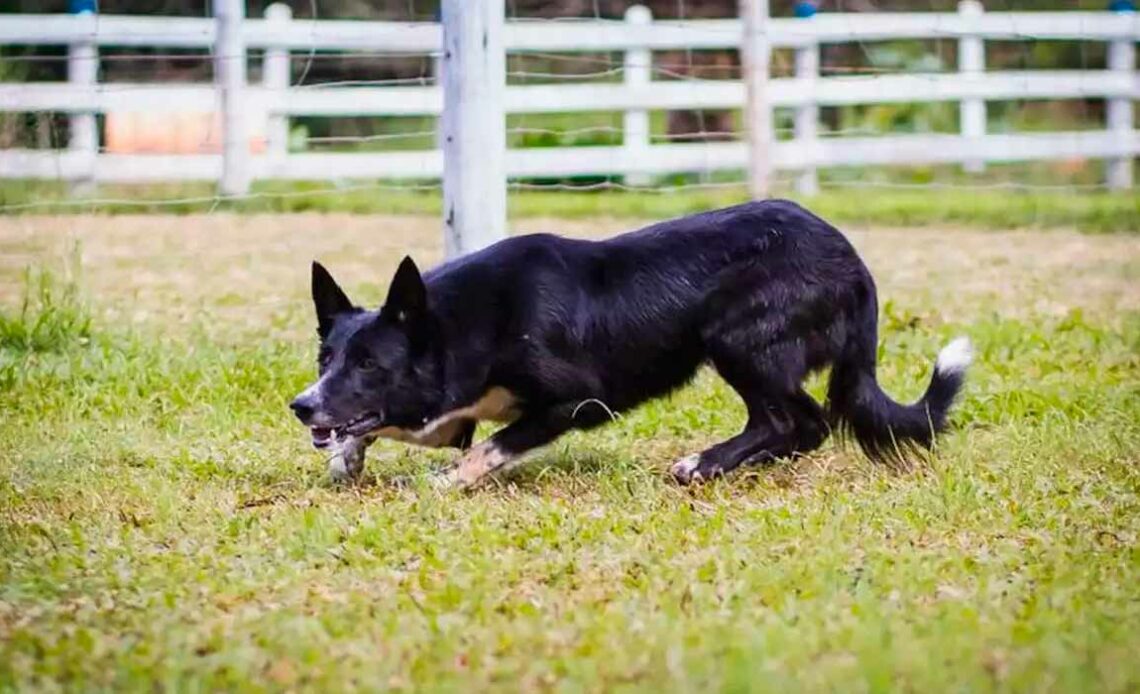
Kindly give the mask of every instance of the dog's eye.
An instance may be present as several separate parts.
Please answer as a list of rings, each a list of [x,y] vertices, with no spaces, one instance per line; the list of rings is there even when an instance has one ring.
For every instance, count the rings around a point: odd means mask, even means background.
[[[375,360],[369,357],[365,357],[360,361],[359,366],[359,370],[366,372],[371,372],[376,370],[378,366]]]
[[[331,350],[323,349],[318,353],[318,363],[320,367],[326,367],[332,359],[332,354]]]

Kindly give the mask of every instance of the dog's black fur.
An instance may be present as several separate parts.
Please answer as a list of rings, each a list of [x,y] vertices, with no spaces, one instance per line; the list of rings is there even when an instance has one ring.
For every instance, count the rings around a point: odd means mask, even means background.
[[[333,432],[358,437],[415,429],[473,404],[494,387],[514,395],[510,424],[493,435],[488,443],[510,460],[573,429],[587,429],[609,421],[611,415],[682,387],[706,361],[740,394],[748,413],[743,432],[673,468],[680,482],[723,475],[745,462],[762,462],[814,450],[836,425],[850,430],[869,456],[886,459],[913,445],[930,446],[962,384],[965,364],[959,361],[936,368],[925,395],[914,405],[901,405],[884,393],[876,382],[877,300],[873,279],[853,248],[837,229],[791,201],[774,200],[746,204],[669,221],[597,243],[542,234],[514,237],[421,274],[408,257],[399,266],[382,309],[368,312],[353,305],[322,266],[313,264],[313,294],[321,337],[320,380],[291,405],[321,445]],[[802,389],[806,375],[832,366],[825,409]],[[448,438],[432,445],[469,446],[475,422],[464,420]]]

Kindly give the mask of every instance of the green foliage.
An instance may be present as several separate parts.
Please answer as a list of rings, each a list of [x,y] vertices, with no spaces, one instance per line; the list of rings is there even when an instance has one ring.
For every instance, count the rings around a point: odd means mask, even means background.
[[[25,271],[23,296],[18,309],[11,311],[0,308],[0,351],[29,352],[61,352],[77,345],[85,344],[90,337],[92,319],[88,308],[80,298],[77,281],[59,278],[54,272],[45,268],[34,270],[30,268]]]

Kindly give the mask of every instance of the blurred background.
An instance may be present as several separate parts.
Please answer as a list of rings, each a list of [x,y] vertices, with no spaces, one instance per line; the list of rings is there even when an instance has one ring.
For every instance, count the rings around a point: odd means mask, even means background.
[[[1065,40],[1028,34],[983,41],[984,72],[1089,75],[1088,96],[1068,90],[1064,98],[1024,98],[988,99],[983,107],[985,134],[1104,131],[1111,101],[1090,84],[1108,67],[1110,42],[1101,39]],[[854,186],[987,186],[1097,189],[1106,186],[1106,159],[1074,152],[1064,156],[1028,156],[1029,161],[996,161],[987,166],[939,162],[820,166],[812,183],[799,182],[800,193]],[[278,122],[288,153],[426,151],[435,147],[437,116],[426,114],[291,114]],[[296,50],[288,53],[287,85],[299,89],[431,86],[437,82],[436,54],[383,50]],[[818,45],[818,76],[874,79],[895,75],[938,75],[962,70],[960,37],[948,32],[933,38],[829,41]],[[956,100],[906,101],[892,95],[874,103],[822,104],[813,109],[814,136],[826,140],[912,134],[951,134],[963,131],[963,104]],[[210,113],[148,113],[127,107],[95,114],[95,136],[101,153],[210,153],[221,147],[216,125]],[[100,89],[141,85],[210,83],[215,73],[210,48],[103,45],[98,49],[96,79]],[[609,110],[599,109],[507,114],[509,148],[620,147],[628,124],[623,110]],[[745,178],[741,167],[715,162],[634,176],[597,163],[592,171],[511,176],[516,189],[539,186],[617,188],[731,187]],[[527,50],[508,54],[508,85],[578,85],[623,83],[623,52]],[[741,108],[646,109],[648,144],[721,143],[740,140],[743,128]],[[652,81],[704,84],[741,80],[740,52],[734,48],[676,48],[648,51]],[[293,20],[367,20],[403,23],[436,21],[440,3],[422,0],[301,0],[289,3]],[[101,17],[124,14],[187,18],[212,17],[211,3],[189,0],[112,0],[95,4],[94,0],[2,0],[0,13],[64,13],[95,9]],[[0,112],[0,150],[57,150],[70,146],[75,120],[49,104],[38,110]],[[11,83],[57,83],[69,80],[69,46],[38,43],[0,45],[0,81]],[[507,0],[507,19],[522,23],[588,20],[611,23],[622,21],[633,2],[613,0]],[[773,18],[845,13],[856,18],[889,12],[922,13],[959,11],[958,4],[945,0],[858,0],[815,3],[772,0]],[[644,3],[656,22],[728,19],[737,15],[736,0],[652,0]],[[986,3],[985,12],[1105,11],[1105,0],[1006,0]],[[18,205],[32,194],[65,197],[46,180],[21,180],[10,165],[4,201]],[[771,76],[777,80],[796,76],[796,49],[777,45],[771,57]],[[797,108],[776,106],[773,119],[777,142],[791,140],[796,132]],[[252,86],[263,81],[264,48],[249,47],[248,80]],[[774,175],[773,192],[795,191],[796,174],[785,170]],[[265,123],[251,124],[254,154],[265,152]],[[255,0],[245,4],[248,18],[262,18],[271,3]],[[259,190],[304,187],[293,174],[289,183],[256,182]],[[398,168],[391,179],[423,181]],[[190,182],[181,187],[201,192],[210,187]],[[704,160],[723,158],[713,149]]]

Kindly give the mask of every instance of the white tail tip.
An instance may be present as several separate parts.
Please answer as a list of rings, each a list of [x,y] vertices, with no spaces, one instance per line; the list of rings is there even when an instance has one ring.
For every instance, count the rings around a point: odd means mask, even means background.
[[[939,352],[936,362],[935,368],[937,372],[948,375],[955,375],[964,372],[973,360],[973,348],[969,338],[963,336],[955,339],[947,345]]]

